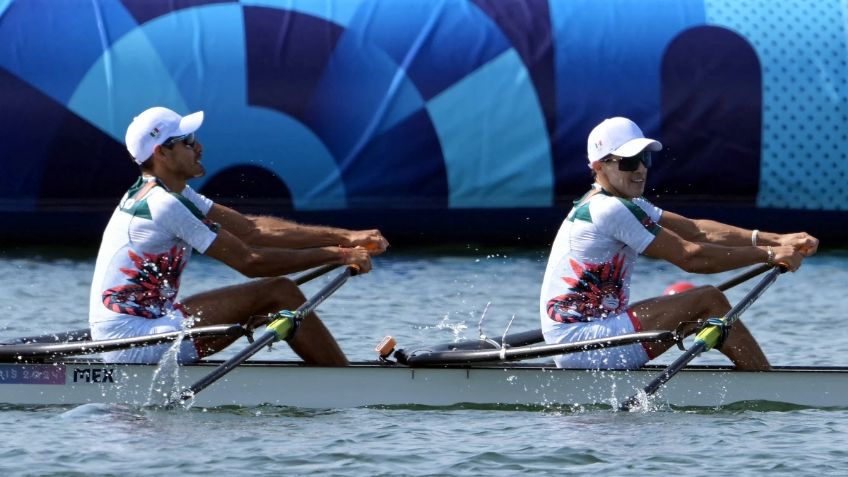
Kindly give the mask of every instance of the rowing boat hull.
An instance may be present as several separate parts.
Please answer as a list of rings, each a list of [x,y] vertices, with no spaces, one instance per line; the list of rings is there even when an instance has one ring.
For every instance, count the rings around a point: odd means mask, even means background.
[[[459,368],[414,368],[373,363],[356,363],[348,368],[310,367],[288,362],[250,362],[235,369],[225,377],[196,396],[194,405],[203,407],[275,405],[311,408],[338,408],[388,405],[448,406],[465,403],[479,405],[523,405],[560,406],[605,404],[614,406],[648,383],[662,368],[650,367],[635,371],[598,371],[570,370],[524,365]],[[73,405],[89,403],[118,403],[134,405],[155,405],[165,403],[165,395],[176,389],[173,378],[154,378],[156,365],[112,365],[88,361],[69,361],[55,364],[0,364],[0,402],[18,405]],[[848,407],[848,368],[781,368],[768,372],[741,372],[718,367],[692,367],[683,371],[666,385],[654,400],[677,406],[721,406],[744,401],[767,401],[814,407]],[[179,367],[177,382],[181,386],[187,386],[210,372],[219,363],[210,362]]]

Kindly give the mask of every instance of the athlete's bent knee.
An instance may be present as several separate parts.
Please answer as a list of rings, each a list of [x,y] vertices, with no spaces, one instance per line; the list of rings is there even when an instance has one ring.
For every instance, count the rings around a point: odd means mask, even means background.
[[[298,285],[292,280],[287,277],[272,278],[270,284],[272,289],[271,292],[278,295],[295,297],[301,299],[305,298]]]
[[[723,292],[716,287],[711,285],[707,285],[703,287],[705,295],[705,301],[708,305],[711,316],[721,316],[731,309],[731,306],[727,298]]]

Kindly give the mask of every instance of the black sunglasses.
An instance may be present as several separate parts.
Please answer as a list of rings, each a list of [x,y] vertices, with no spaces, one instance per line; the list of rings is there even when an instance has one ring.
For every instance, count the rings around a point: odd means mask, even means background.
[[[168,138],[162,145],[168,148],[173,148],[174,145],[181,142],[188,148],[194,148],[196,141],[195,133],[193,132],[186,135]]]
[[[606,159],[602,160],[602,162],[618,163],[618,168],[620,171],[631,172],[637,170],[640,162],[645,165],[646,168],[650,168],[652,164],[651,151],[644,150],[636,155],[629,157],[624,157],[610,156]]]

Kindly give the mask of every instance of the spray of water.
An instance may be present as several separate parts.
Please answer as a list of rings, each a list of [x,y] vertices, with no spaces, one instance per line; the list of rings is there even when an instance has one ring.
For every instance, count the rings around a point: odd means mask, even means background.
[[[154,406],[165,405],[175,401],[172,399],[180,394],[181,390],[179,377],[180,367],[180,352],[182,343],[185,337],[184,331],[174,341],[161,358],[156,369],[153,374],[148,394],[147,400],[145,404]],[[187,317],[183,323],[182,329],[184,330],[191,326],[197,319],[192,317]],[[193,399],[185,403],[186,408],[190,407]]]

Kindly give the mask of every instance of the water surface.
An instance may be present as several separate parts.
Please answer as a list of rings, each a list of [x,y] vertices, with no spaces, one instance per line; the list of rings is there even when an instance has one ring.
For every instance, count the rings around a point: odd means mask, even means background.
[[[848,470],[848,409],[811,409],[769,404],[737,405],[715,409],[667,408],[645,413],[618,413],[605,406],[585,408],[528,406],[524,407],[379,408],[310,410],[276,407],[170,410],[92,404],[78,407],[0,407],[0,423],[7,437],[0,448],[0,475],[308,475],[513,475],[526,472],[541,475],[580,475],[599,472],[610,475],[686,473],[690,475],[740,474],[809,475],[844,475]],[[468,248],[395,251],[377,259],[373,273],[353,278],[318,309],[351,360],[373,359],[373,346],[388,333],[406,347],[476,338],[481,313],[489,306],[482,328],[488,336],[500,336],[514,315],[511,332],[538,327],[538,290],[545,267],[545,249],[480,249]],[[774,365],[847,365],[848,327],[841,326],[848,275],[848,250],[827,250],[808,260],[797,274],[784,274],[743,316]],[[85,327],[94,250],[9,247],[0,253],[0,336],[11,337]],[[659,294],[670,283],[686,279],[696,284],[716,284],[734,275],[692,276],[660,262],[642,259],[635,272],[632,297],[636,300]],[[182,296],[244,280],[238,274],[205,257],[195,257],[184,275]],[[282,344],[257,356],[263,359],[294,359],[294,355]],[[702,364],[724,364],[726,360],[714,351],[695,360]],[[751,282],[728,292],[731,302],[739,300],[750,287]],[[306,286],[307,294],[316,291],[322,279]],[[242,341],[220,356],[230,356],[243,345]],[[676,350],[657,361],[669,363]]]

